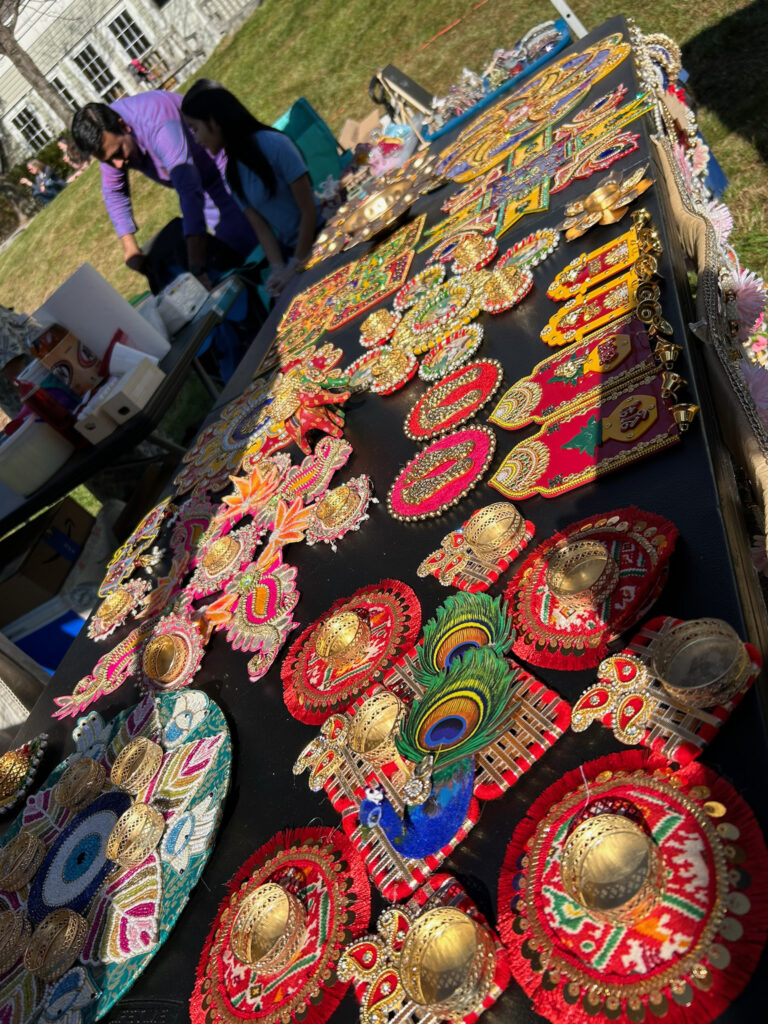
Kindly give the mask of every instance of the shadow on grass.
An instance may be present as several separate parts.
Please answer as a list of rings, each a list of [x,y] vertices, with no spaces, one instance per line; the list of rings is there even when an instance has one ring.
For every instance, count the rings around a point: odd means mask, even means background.
[[[749,141],[757,150],[763,162],[768,164],[768,77],[764,66],[768,49],[768,2],[757,0],[750,5],[725,17],[715,25],[690,39],[682,48],[683,65],[690,75],[690,84],[697,103],[712,110],[728,129]]]

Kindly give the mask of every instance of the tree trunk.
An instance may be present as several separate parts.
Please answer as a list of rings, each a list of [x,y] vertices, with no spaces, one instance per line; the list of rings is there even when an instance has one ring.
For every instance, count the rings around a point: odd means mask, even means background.
[[[23,48],[19,45],[10,29],[0,22],[0,52],[9,58],[20,73],[45,102],[63,122],[68,130],[73,114],[73,110],[48,81],[35,63]]]

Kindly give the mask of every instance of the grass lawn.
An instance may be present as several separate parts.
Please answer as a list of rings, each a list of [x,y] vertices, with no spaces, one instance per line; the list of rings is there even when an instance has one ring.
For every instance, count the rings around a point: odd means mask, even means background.
[[[220,80],[266,121],[274,120],[300,95],[306,96],[337,132],[347,117],[360,118],[372,108],[366,89],[373,70],[393,62],[434,93],[444,91],[464,66],[479,70],[497,46],[508,45],[539,21],[556,15],[553,6],[529,0],[390,0],[385,5],[359,0],[267,0],[235,35],[220,45],[199,73]],[[768,278],[768,123],[764,116],[768,96],[761,64],[768,47],[768,4],[743,0],[668,0],[652,4],[631,0],[574,0],[570,7],[589,30],[619,11],[633,17],[644,32],[664,31],[684,47],[684,61],[700,103],[699,118],[702,130],[731,182],[726,198],[737,224],[732,241],[746,264]],[[122,267],[119,247],[99,195],[99,167],[93,166],[67,189],[0,256],[0,302],[31,312],[84,261],[90,262],[126,297],[141,291],[143,280]],[[140,241],[154,233],[178,211],[175,194],[134,174],[132,188]]]

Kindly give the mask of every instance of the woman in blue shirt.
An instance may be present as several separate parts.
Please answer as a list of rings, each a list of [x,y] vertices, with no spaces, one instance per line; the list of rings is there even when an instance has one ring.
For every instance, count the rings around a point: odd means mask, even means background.
[[[227,157],[226,178],[234,197],[254,229],[272,271],[265,287],[272,294],[279,294],[310,253],[320,222],[318,203],[313,193],[307,167],[297,147],[286,135],[256,119],[233,94],[214,81],[202,79],[194,84],[184,97],[181,109],[184,119],[196,141],[215,155],[223,149]]]

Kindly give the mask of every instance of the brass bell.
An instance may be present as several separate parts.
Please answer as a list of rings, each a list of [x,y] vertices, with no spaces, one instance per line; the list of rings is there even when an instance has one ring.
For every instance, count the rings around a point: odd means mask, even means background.
[[[668,399],[672,397],[684,386],[688,383],[685,379],[675,372],[669,372],[667,371],[662,373],[662,384],[661,391],[663,397]]]
[[[682,346],[673,342],[660,339],[656,345],[654,350],[654,354],[657,360],[663,364],[667,370],[672,370],[677,359],[682,352]]]
[[[640,229],[651,222],[651,217],[646,208],[641,208],[631,213],[631,219],[636,228]]]
[[[685,432],[693,421],[699,410],[699,406],[692,403],[680,403],[671,407],[671,411],[678,426],[681,432]]]

